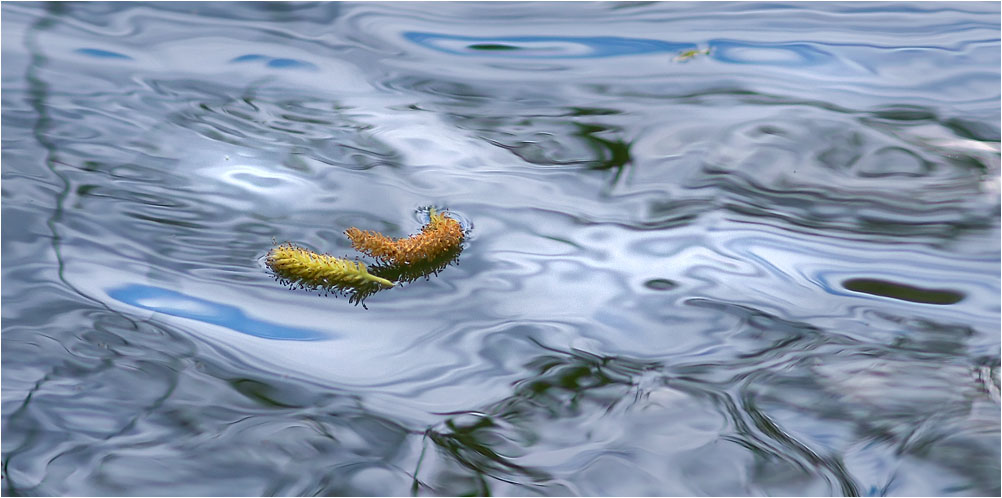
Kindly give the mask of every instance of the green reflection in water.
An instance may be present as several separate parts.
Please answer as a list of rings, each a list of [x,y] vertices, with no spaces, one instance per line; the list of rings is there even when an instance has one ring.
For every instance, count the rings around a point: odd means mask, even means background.
[[[842,284],[847,290],[913,302],[944,305],[954,304],[960,301],[966,296],[962,293],[945,289],[926,289],[893,282],[876,279],[857,278],[847,280]]]
[[[632,157],[630,151],[631,144],[617,138],[603,138],[600,134],[618,130],[610,126],[582,123],[573,123],[577,130],[574,135],[583,139],[591,149],[596,158],[589,162],[589,169],[600,170],[610,170],[614,172],[610,185],[616,185],[622,177],[627,165],[632,164]]]
[[[425,432],[426,441],[431,441],[441,454],[451,461],[472,472],[460,478],[453,472],[441,472],[431,478],[436,482],[419,481],[421,461],[415,471],[414,494],[423,486],[448,495],[475,495],[486,496],[491,494],[490,479],[523,486],[548,486],[557,494],[567,494],[554,477],[544,471],[517,464],[516,459],[545,437],[536,431],[548,420],[565,419],[583,415],[594,409],[607,410],[620,403],[635,400],[629,393],[636,388],[634,379],[645,372],[663,368],[660,364],[592,354],[576,350],[569,353],[553,350],[554,354],[538,356],[525,365],[536,373],[518,382],[512,395],[491,405],[482,411],[456,414],[445,421],[440,428],[430,428]]]

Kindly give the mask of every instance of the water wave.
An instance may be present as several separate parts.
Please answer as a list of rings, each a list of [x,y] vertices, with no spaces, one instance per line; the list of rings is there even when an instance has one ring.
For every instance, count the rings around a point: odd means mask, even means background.
[[[7,494],[178,494],[519,495],[999,494],[999,8],[990,3],[685,4],[681,3],[375,4],[4,4],[3,110],[4,247],[3,482]],[[271,279],[262,260],[273,244],[286,241],[339,256],[354,256],[343,230],[356,225],[401,238],[420,228],[428,205],[449,209],[471,230],[459,262],[439,274],[369,297],[367,307],[283,287]]]

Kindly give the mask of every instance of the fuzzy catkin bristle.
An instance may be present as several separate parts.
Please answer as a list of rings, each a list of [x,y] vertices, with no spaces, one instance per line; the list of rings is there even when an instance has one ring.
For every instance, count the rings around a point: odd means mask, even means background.
[[[333,292],[346,292],[364,289],[393,287],[395,283],[369,273],[365,264],[325,254],[321,254],[286,243],[275,247],[268,254],[266,263],[278,277],[291,284],[313,289],[321,289]]]
[[[431,209],[429,223],[423,226],[420,233],[407,238],[393,239],[375,231],[364,231],[354,227],[348,229],[345,233],[351,241],[353,248],[370,256],[394,265],[406,265],[423,263],[434,260],[445,254],[458,248],[464,237],[461,224],[457,221]]]
[[[436,275],[447,267],[458,262],[462,249],[460,245],[454,249],[446,252],[434,259],[407,265],[396,265],[388,263],[378,263],[372,266],[370,270],[373,274],[395,282],[399,285],[409,283],[423,278],[428,279],[432,275]]]

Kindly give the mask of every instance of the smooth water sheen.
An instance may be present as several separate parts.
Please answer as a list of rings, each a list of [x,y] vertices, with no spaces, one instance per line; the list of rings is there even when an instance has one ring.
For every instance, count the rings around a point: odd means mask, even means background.
[[[998,3],[158,3],[4,3],[2,7],[3,419],[2,493],[33,495],[1000,495],[1000,8]],[[428,205],[447,208],[471,229],[458,263],[429,278],[375,294],[362,305],[280,286],[263,265],[268,249],[283,241],[354,258],[343,231],[352,225],[401,237],[418,231]]]

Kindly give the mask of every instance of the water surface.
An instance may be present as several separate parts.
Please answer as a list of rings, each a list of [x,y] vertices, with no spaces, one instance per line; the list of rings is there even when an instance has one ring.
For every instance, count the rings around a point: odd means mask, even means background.
[[[998,3],[175,3],[2,4],[3,414],[3,493],[32,495],[999,495],[1000,236],[999,227],[1000,16]],[[342,231],[352,225],[400,237],[416,232],[428,205],[448,209],[471,229],[458,263],[431,277],[370,296],[365,306],[280,286],[265,269],[264,256],[275,242],[289,241],[341,256],[353,254]]]

